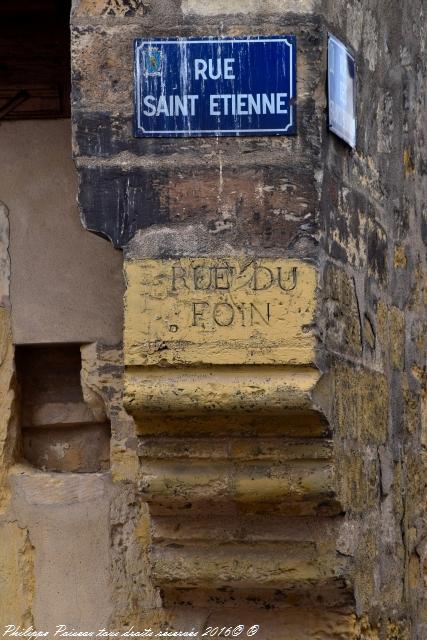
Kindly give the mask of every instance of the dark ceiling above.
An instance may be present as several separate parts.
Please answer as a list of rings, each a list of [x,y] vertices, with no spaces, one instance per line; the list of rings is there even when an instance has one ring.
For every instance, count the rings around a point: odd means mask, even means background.
[[[0,119],[52,118],[69,117],[70,113],[70,46],[69,21],[71,2],[62,0],[16,0],[12,2],[0,1]]]

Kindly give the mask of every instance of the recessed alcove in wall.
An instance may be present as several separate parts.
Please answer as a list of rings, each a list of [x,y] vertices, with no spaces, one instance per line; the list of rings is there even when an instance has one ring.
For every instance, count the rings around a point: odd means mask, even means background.
[[[27,461],[39,469],[62,472],[94,472],[103,471],[109,468],[110,428],[109,421],[99,421],[84,400],[80,381],[81,359],[79,343],[64,345],[22,346],[17,348],[16,356],[17,378],[19,390],[23,455]]]

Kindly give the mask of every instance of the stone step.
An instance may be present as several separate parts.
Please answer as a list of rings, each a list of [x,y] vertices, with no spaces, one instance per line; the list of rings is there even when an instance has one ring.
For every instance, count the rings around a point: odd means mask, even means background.
[[[297,460],[330,460],[333,454],[332,441],[325,439],[301,439],[282,437],[262,437],[225,437],[210,438],[196,437],[191,438],[165,437],[141,437],[138,442],[138,455],[144,460],[169,460],[196,459],[245,461],[258,460],[268,460],[278,462]]]
[[[345,579],[320,580],[314,583],[296,585],[270,588],[222,588],[218,589],[206,587],[190,588],[167,586],[162,588],[164,606],[169,610],[183,607],[191,618],[191,613],[199,609],[206,611],[213,609],[218,614],[224,611],[228,611],[229,620],[237,620],[241,611],[248,609],[256,618],[259,613],[269,610],[275,614],[286,613],[296,605],[300,611],[310,611],[321,603],[323,611],[327,610],[348,608],[354,606],[354,596],[349,584]]]
[[[212,443],[216,438],[228,436],[266,436],[273,437],[278,435],[293,438],[324,438],[330,435],[329,425],[323,415],[313,410],[283,410],[275,414],[230,412],[207,412],[196,415],[191,415],[167,413],[151,413],[137,415],[136,424],[137,433],[142,436],[146,436],[187,438],[212,436]]]
[[[310,411],[312,407],[312,392],[320,377],[319,370],[310,367],[218,366],[213,368],[191,368],[127,367],[125,382],[125,402],[127,410],[138,420],[145,420],[148,414],[167,414],[191,416],[203,414],[257,414],[261,413],[266,416],[276,416],[285,411]]]
[[[190,465],[187,459],[180,460],[169,460],[153,461],[143,460],[139,489],[147,502],[179,507],[181,503],[234,501],[240,503],[274,503],[286,500],[294,502],[315,498],[320,501],[333,498],[333,464],[326,460],[295,460],[283,462],[255,461],[192,460]]]
[[[196,608],[184,605],[167,611],[167,626],[172,632],[182,630],[189,631],[193,629],[202,637],[207,630],[205,637],[217,637],[221,630],[233,629],[236,633],[228,632],[230,637],[237,636],[243,638],[252,636],[264,640],[356,640],[365,636],[362,631],[362,626],[349,606],[339,607],[333,609],[327,608],[318,604],[308,608],[301,606],[295,602],[293,606],[289,606],[282,610],[277,610],[269,605],[266,611],[246,606],[241,607],[241,602],[237,601],[238,608],[222,608],[213,601],[208,608]]]
[[[155,585],[163,587],[168,586],[190,588],[236,588],[240,589],[261,588],[283,588],[290,589],[303,585],[309,586],[318,582],[334,581],[343,575],[346,562],[342,557],[328,553],[320,554],[316,544],[311,542],[300,541],[289,543],[265,543],[249,544],[219,543],[215,544],[203,543],[178,544],[169,542],[153,546],[151,551],[152,569],[152,577]]]
[[[227,542],[242,543],[293,543],[300,540],[316,544],[317,548],[333,550],[343,522],[343,516],[338,516],[334,518],[326,517],[282,517],[274,513],[270,513],[267,521],[265,515],[240,516],[229,517],[229,513],[217,514],[205,513],[204,518],[186,513],[152,518],[151,527],[151,539],[154,544],[159,544],[167,542],[185,543],[191,541],[203,541],[209,543]]]

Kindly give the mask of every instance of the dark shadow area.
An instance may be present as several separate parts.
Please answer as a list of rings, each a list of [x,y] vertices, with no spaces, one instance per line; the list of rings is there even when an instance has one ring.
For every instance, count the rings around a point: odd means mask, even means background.
[[[97,420],[83,397],[80,379],[81,364],[80,345],[76,344],[67,345],[27,346],[18,347],[16,351],[17,377],[20,399],[23,452],[25,459],[37,468],[44,470],[82,473],[103,471],[109,468],[110,422]]]
[[[71,0],[15,0],[11,2],[0,2],[0,120],[8,119],[49,118],[70,118],[70,38],[69,19],[71,7]]]

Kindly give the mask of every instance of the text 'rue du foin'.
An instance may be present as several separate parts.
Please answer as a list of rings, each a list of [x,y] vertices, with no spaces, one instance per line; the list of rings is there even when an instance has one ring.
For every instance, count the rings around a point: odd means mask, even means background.
[[[171,280],[171,293],[190,292],[195,294],[195,298],[187,303],[190,307],[191,326],[206,329],[217,327],[229,327],[239,325],[243,327],[269,325],[273,317],[273,300],[267,300],[263,294],[273,291],[281,296],[293,291],[297,285],[297,267],[268,266],[252,262],[241,267],[222,264],[211,265],[197,264],[190,266],[176,265],[172,267]],[[250,299],[246,294],[244,300],[238,293],[250,294]],[[179,328],[172,325],[170,329],[173,333]],[[201,296],[198,300],[197,293]]]

